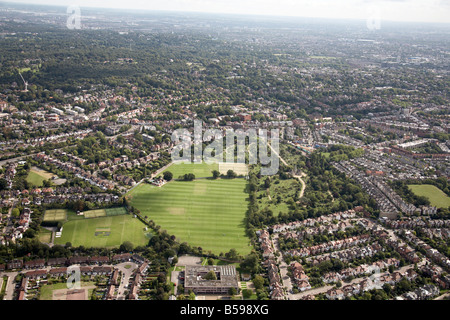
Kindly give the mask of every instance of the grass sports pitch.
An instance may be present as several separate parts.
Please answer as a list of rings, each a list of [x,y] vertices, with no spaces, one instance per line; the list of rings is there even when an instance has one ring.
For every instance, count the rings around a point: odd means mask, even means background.
[[[69,242],[74,246],[78,246],[82,245],[86,247],[105,247],[109,248],[118,247],[125,241],[130,241],[135,246],[142,246],[147,244],[149,240],[149,232],[145,230],[145,225],[137,218],[135,218],[131,215],[127,215],[105,216],[96,218],[84,219],[76,219],[64,222],[62,236],[59,238],[55,238],[55,243],[62,245]]]
[[[245,193],[246,179],[201,179],[189,182],[181,181],[172,181],[160,188],[147,184],[141,184],[129,193],[131,204],[141,211],[143,216],[147,216],[164,229],[170,234],[174,234],[180,242],[186,242],[193,246],[201,246],[204,252],[210,250],[215,253],[226,252],[233,248],[243,255],[250,253],[249,239],[245,235],[244,219],[248,204],[246,199],[248,195]],[[181,175],[187,171],[180,171]]]
[[[208,164],[204,162],[202,163],[174,163],[169,167],[162,172],[171,171],[174,179],[178,179],[178,177],[187,173],[193,173],[197,178],[206,177],[212,177],[212,171],[220,169],[217,163]]]
[[[415,194],[419,196],[424,196],[429,199],[431,205],[440,208],[446,208],[450,206],[450,197],[437,187],[432,185],[423,184],[421,185],[407,185],[412,191]]]

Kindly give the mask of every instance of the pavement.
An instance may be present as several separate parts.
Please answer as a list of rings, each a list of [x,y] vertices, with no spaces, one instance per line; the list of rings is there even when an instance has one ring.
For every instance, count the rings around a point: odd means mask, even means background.
[[[306,184],[302,178],[302,177],[306,177],[306,174],[302,172],[302,174],[300,175],[294,175],[293,177],[298,179],[302,185],[301,192],[300,190],[299,198],[302,198],[304,194],[304,192],[306,188]]]
[[[136,263],[130,262],[124,262],[113,266],[116,267],[122,274],[121,281],[118,288],[117,295],[117,300],[125,300],[125,293],[128,289],[128,285],[130,281],[131,276],[133,272],[138,266]],[[130,268],[126,268],[127,264],[128,265],[132,266]]]
[[[7,284],[5,293],[4,300],[13,300],[13,296],[15,291],[15,285],[14,280],[18,273],[19,272],[7,272],[9,273],[4,273],[0,274],[0,277],[7,276],[8,276]]]

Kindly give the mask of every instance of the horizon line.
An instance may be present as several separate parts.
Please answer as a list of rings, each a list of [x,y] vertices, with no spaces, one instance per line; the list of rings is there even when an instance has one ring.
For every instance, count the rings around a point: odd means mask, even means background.
[[[277,18],[320,19],[334,21],[365,21],[365,18],[349,17],[310,16],[291,15],[263,13],[235,12],[226,12],[210,10],[201,11],[181,9],[154,9],[134,7],[127,8],[111,6],[100,6],[96,5],[92,6],[86,5],[78,6],[81,9],[124,11],[131,13],[137,13],[141,14],[150,13],[168,13],[191,14],[218,15],[227,16],[247,16],[263,18]],[[0,1],[0,4],[7,4],[19,6],[26,5],[45,7],[51,7],[66,8],[69,6],[58,3],[54,4],[46,3],[34,3],[18,0],[20,1]],[[400,20],[384,19],[380,18],[379,21],[390,23],[407,23],[422,24],[433,24],[449,26],[450,22],[422,20]],[[76,6],[78,5],[72,4],[71,6]]]

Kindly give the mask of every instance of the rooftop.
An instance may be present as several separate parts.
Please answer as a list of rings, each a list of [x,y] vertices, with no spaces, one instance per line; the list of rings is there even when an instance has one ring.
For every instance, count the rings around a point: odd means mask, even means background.
[[[185,288],[192,287],[238,287],[238,280],[235,266],[229,265],[227,266],[185,266]],[[202,279],[206,274],[212,270],[216,273],[217,280],[208,280]]]

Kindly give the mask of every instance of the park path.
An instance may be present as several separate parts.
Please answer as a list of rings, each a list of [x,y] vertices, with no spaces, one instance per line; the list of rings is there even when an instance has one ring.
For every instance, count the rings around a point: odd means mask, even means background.
[[[174,165],[174,162],[171,162],[165,166],[161,168],[156,171],[151,176],[152,178],[158,175],[163,171],[170,167],[173,163]]]
[[[306,175],[303,171],[301,174],[302,175],[294,175],[293,177],[298,179],[302,185],[302,187],[300,193],[299,198],[302,198],[304,194],[304,192],[306,188],[306,184],[302,178],[302,177],[306,177]]]
[[[271,145],[267,142],[268,145],[273,153],[276,154],[284,165],[289,166],[285,160],[275,151]]]
[[[302,198],[306,187],[306,184],[302,178],[307,176],[306,175],[303,171],[300,175],[294,175],[293,177],[298,179],[302,185],[302,187],[300,193],[299,198]],[[268,145],[272,151],[273,152],[278,156],[280,160],[284,165],[289,166],[285,160],[275,151],[269,143],[268,144]]]

